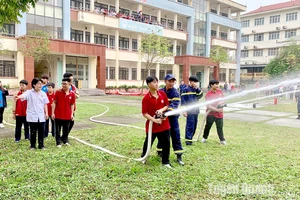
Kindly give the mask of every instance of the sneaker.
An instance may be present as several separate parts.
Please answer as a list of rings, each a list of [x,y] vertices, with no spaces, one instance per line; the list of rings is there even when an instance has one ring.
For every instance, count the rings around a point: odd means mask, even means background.
[[[171,165],[169,164],[163,164],[164,167],[171,169],[173,169]]]
[[[19,140],[15,140],[15,143],[19,143],[21,141]]]
[[[147,160],[146,159],[142,161],[142,164],[145,164]]]
[[[63,147],[61,145],[57,145],[58,149],[59,148]]]
[[[220,141],[220,144],[223,145],[227,145],[226,141]]]
[[[70,143],[66,142],[68,143],[65,143],[66,146],[70,146]]]
[[[187,144],[186,145],[188,146],[193,144],[193,143],[189,141],[185,143]]]
[[[206,143],[206,139],[204,138],[202,138],[201,142],[204,143]]]
[[[30,150],[35,150],[37,148],[31,147],[30,146]]]
[[[1,128],[5,128],[5,127],[1,122],[0,127]]]
[[[184,166],[184,162],[182,160],[182,156],[181,155],[177,155],[177,160],[178,164]]]

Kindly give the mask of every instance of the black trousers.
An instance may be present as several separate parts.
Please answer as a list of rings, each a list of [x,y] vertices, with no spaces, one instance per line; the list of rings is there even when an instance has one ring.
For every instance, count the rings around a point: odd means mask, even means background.
[[[165,131],[152,134],[152,138],[151,145],[151,147],[153,143],[156,137],[157,137],[160,144],[161,144],[162,150],[162,164],[169,164],[170,146],[170,131],[168,130]],[[144,142],[143,149],[142,157],[146,154],[148,142],[148,134],[147,134]]]
[[[219,137],[220,141],[225,141],[225,139],[223,135],[223,118],[217,118],[213,116],[208,115],[206,121],[205,130],[204,128],[203,138],[206,139],[208,138],[210,130],[214,122],[216,123],[217,132]]]
[[[0,124],[3,123],[3,115],[5,107],[4,109],[4,107],[0,107]]]
[[[63,144],[68,143],[68,139],[70,123],[71,120],[67,120],[55,119],[56,133],[56,137],[55,135],[56,141],[56,145],[60,145],[62,140]],[[62,137],[60,133],[61,132],[62,129]]]
[[[51,132],[53,137],[55,137],[56,128],[55,126],[55,122],[50,116],[46,121],[45,126],[45,130],[44,137],[48,137],[49,131],[49,126],[51,120]]]
[[[41,149],[44,147],[44,130],[45,122],[29,122],[30,128],[30,140],[31,148],[36,148],[36,135],[38,131],[38,148]]]
[[[27,121],[26,120],[26,116],[16,116],[16,120],[15,135],[15,141],[20,141],[21,139],[22,126],[24,123],[24,127],[25,139],[29,139],[30,138],[29,135],[29,125]]]

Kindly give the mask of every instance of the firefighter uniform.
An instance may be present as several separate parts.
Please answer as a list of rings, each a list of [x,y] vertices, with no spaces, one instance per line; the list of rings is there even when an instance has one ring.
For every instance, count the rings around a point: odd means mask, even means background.
[[[197,126],[199,110],[199,108],[198,108],[191,110],[187,111],[187,116],[185,134],[186,144],[189,145],[191,145],[193,141],[192,139],[195,133]],[[181,104],[182,106],[186,106],[190,104],[194,104],[197,103],[200,98],[202,98],[203,94],[200,88],[193,88],[193,87],[189,85],[190,86],[185,87],[181,95]]]
[[[170,116],[168,117],[171,128],[170,130],[171,134],[172,142],[173,149],[176,155],[180,155],[183,153],[183,149],[181,144],[180,135],[180,130],[178,121],[179,115],[173,115],[175,116]],[[180,96],[178,91],[174,88],[172,88],[168,90],[167,91],[165,86],[164,88],[160,89],[160,90],[165,92],[167,95],[169,103],[169,107],[168,107],[167,111],[170,111],[178,108],[180,104]],[[162,150],[161,146],[158,142],[157,146],[157,150],[158,154],[160,154]]]

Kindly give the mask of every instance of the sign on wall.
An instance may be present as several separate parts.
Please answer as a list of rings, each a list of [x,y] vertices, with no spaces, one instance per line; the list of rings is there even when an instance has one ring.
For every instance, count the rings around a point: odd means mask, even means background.
[[[163,27],[155,25],[148,24],[140,22],[138,22],[126,19],[120,18],[119,21],[119,28],[131,31],[143,33],[147,34],[151,34],[154,33],[154,34],[162,36],[163,34]]]

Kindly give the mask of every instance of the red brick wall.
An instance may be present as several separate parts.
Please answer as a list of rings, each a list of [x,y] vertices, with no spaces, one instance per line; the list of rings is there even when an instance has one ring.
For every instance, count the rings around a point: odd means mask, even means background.
[[[34,77],[34,58],[30,57],[24,57],[24,79],[28,81],[30,84],[31,82]]]

